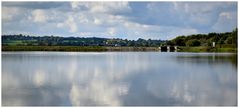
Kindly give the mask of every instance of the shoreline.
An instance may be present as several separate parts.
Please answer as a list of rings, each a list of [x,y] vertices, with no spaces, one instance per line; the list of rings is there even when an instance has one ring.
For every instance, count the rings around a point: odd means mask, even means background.
[[[226,48],[220,47],[222,48],[218,47],[214,47],[216,48],[205,46],[192,47],[182,46],[184,47],[181,46],[179,47],[178,48],[178,52],[231,52],[229,53],[233,52],[231,53],[237,53],[237,48],[225,47]]]
[[[113,47],[97,46],[2,46],[2,51],[13,51],[11,52],[18,51],[54,51],[71,52],[103,52],[115,52],[119,51],[124,52],[128,52],[133,51],[131,52],[140,51],[146,51],[144,52],[151,51],[160,51],[158,47]]]
[[[160,51],[159,47],[119,47],[121,46],[114,47],[96,46],[2,46],[2,51],[8,51],[12,52],[23,51],[51,51],[68,52],[152,52],[150,51],[157,52],[166,52],[164,51]],[[237,48],[221,48],[203,47],[204,46],[196,47],[183,47],[179,46],[176,52],[230,52],[237,53]],[[174,50],[173,52],[175,52]]]

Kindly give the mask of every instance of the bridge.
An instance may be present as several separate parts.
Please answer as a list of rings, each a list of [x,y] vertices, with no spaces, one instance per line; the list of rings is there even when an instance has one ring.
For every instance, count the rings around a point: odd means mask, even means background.
[[[162,46],[158,48],[160,49],[159,50],[162,52],[173,52],[177,51],[177,46]]]

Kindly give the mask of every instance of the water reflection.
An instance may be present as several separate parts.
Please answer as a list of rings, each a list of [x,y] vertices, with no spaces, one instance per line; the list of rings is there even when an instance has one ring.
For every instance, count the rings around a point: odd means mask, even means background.
[[[34,75],[33,78],[33,82],[34,82],[36,86],[42,86],[45,82],[45,73],[41,70],[37,70]]]
[[[207,53],[203,54],[197,53],[168,53],[146,52],[123,52],[89,53],[45,52],[21,52],[15,53],[7,52],[3,52],[2,57],[2,102],[4,106],[26,106],[30,105],[37,106],[37,105],[58,106],[119,106],[123,105],[128,106],[150,106],[155,105],[159,106],[168,105],[178,105],[182,106],[189,105],[203,105],[210,106],[223,105],[232,106],[237,105],[237,67],[234,59],[236,55],[230,54],[217,54]]]

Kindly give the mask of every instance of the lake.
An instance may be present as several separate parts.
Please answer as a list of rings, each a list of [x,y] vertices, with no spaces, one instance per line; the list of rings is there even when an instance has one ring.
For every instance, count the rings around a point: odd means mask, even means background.
[[[5,106],[237,106],[237,55],[232,53],[191,53],[169,52],[2,52],[2,105]]]

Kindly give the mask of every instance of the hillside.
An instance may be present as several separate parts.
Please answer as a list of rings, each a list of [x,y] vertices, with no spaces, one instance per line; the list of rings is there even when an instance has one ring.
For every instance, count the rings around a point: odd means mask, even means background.
[[[20,34],[18,35],[3,35],[2,38],[2,45],[5,46],[125,46],[144,47],[158,47],[164,41],[160,40],[153,40],[149,39],[147,40],[139,38],[138,40],[131,40],[115,38],[115,39],[104,38],[92,37],[88,38],[80,37],[68,37],[50,36],[27,36]]]

